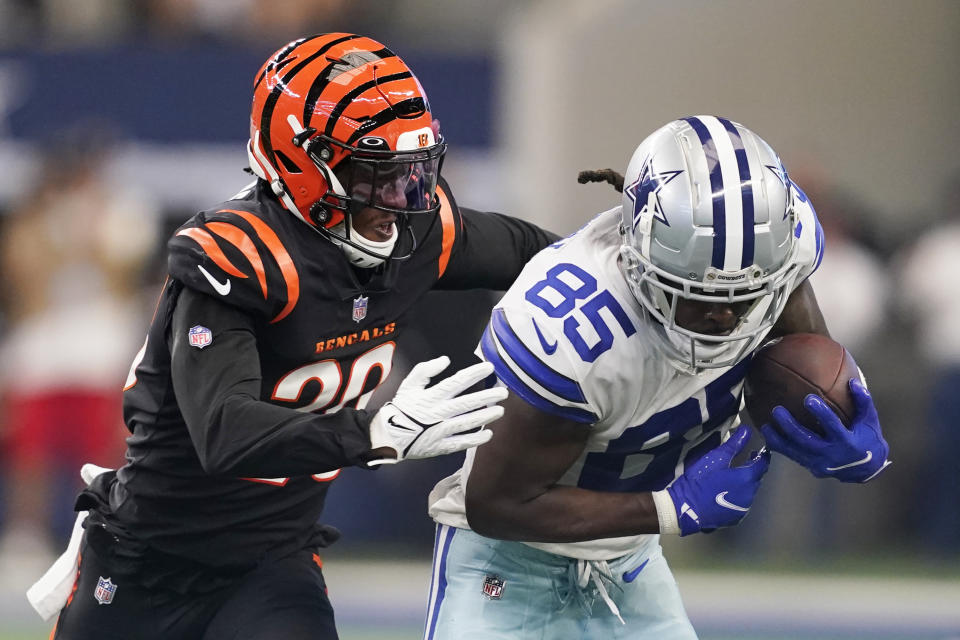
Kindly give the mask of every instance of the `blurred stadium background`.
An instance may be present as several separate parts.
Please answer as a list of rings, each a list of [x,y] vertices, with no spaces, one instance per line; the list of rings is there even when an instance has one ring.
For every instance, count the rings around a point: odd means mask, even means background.
[[[893,467],[866,488],[820,481],[778,459],[748,519],[734,530],[665,543],[694,622],[704,639],[960,638],[960,485],[954,455],[960,448],[960,341],[953,326],[960,308],[960,165],[956,116],[960,111],[960,3],[953,0],[674,0],[482,0],[0,0],[0,391],[5,399],[0,428],[0,640],[43,638],[50,628],[30,611],[22,592],[69,533],[79,463],[92,454],[101,465],[116,464],[123,435],[116,403],[130,361],[141,341],[163,273],[162,241],[185,217],[238,191],[248,178],[243,172],[252,76],[269,53],[294,37],[327,30],[370,34],[398,52],[420,76],[451,147],[444,170],[461,204],[524,216],[560,233],[572,232],[592,214],[619,202],[608,186],[575,184],[579,168],[622,168],[638,141],[674,117],[711,112],[742,122],[768,140],[813,200],[828,234],[826,259],[813,282],[835,337],[849,347],[868,376],[892,449]],[[344,638],[419,638],[432,537],[424,501],[430,486],[460,464],[452,459],[412,463],[374,473],[345,470],[332,491],[325,518],[345,535],[326,555],[326,570]],[[422,330],[399,356],[407,363],[445,352],[466,363],[492,299],[483,293],[430,296],[419,311]],[[21,433],[40,415],[58,425],[47,440]]]

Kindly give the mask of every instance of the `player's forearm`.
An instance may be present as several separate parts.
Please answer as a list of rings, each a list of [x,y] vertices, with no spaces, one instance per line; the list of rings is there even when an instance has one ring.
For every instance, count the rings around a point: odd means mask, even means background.
[[[472,495],[467,484],[466,513],[471,528],[478,533],[492,538],[538,542],[576,542],[602,538],[659,533],[659,522],[651,494],[647,492],[625,493],[599,492],[572,487],[556,486],[527,500]],[[511,491],[506,489],[500,495],[509,495]]]
[[[221,407],[205,417],[203,424],[188,424],[201,463],[208,474],[240,477],[288,477],[316,474],[358,464],[369,452],[370,445],[368,428],[369,416],[367,412],[344,409],[332,414],[321,415],[299,412],[240,395],[226,398]]]
[[[793,333],[814,333],[829,336],[830,335],[821,311],[818,305],[811,283],[807,280],[802,283],[791,295],[780,317],[769,334],[768,338],[774,338]]]
[[[209,474],[242,477],[289,477],[322,473],[358,463],[369,450],[369,416],[366,412],[347,409],[325,415],[306,413],[260,400],[262,384],[259,355],[253,320],[245,313],[186,288],[181,294],[174,315],[171,334],[171,380],[181,414],[187,426],[201,465]],[[200,349],[193,347],[186,338],[197,317],[202,317],[214,336],[211,343]]]

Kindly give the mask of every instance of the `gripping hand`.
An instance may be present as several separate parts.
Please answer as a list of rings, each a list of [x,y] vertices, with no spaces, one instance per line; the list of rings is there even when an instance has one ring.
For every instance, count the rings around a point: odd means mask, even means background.
[[[769,467],[770,455],[766,450],[757,454],[747,464],[737,467],[730,467],[731,460],[744,449],[750,438],[750,428],[744,425],[735,430],[728,440],[706,454],[692,465],[665,490],[654,492],[653,496],[660,522],[661,533],[679,533],[684,536],[701,531],[708,532],[717,528],[735,525],[748,513],[763,475]]]
[[[868,390],[860,380],[853,378],[849,384],[855,407],[856,415],[850,429],[846,428],[838,417],[819,396],[812,394],[805,397],[804,406],[817,420],[826,435],[822,437],[800,425],[785,407],[776,407],[773,411],[773,418],[780,428],[779,432],[767,423],[761,429],[769,448],[784,455],[810,470],[815,477],[833,477],[844,482],[867,482],[891,463],[888,459],[889,447],[882,435],[876,410]]]
[[[495,404],[508,396],[507,388],[496,387],[462,395],[464,391],[493,373],[493,365],[483,362],[465,368],[434,386],[427,388],[428,381],[450,365],[449,357],[443,356],[416,365],[401,383],[395,396],[376,413],[370,425],[371,449],[390,448],[396,452],[396,457],[386,457],[367,462],[370,466],[395,463],[405,459],[427,458],[456,452],[485,443],[492,437],[492,432],[486,430],[474,431],[503,415],[503,408]]]

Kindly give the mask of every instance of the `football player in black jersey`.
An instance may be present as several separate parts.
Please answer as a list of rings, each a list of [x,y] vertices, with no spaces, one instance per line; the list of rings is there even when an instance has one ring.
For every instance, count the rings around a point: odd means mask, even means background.
[[[269,58],[255,78],[248,156],[256,181],[234,198],[194,216],[175,233],[168,246],[168,277],[144,345],[134,360],[124,393],[124,417],[129,430],[127,464],[116,472],[100,473],[78,500],[77,510],[88,510],[75,580],[51,638],[148,638],[337,638],[317,550],[338,538],[336,530],[317,523],[328,487],[340,468],[446,454],[486,442],[490,432],[476,429],[499,416],[503,389],[464,392],[492,372],[486,362],[469,367],[430,387],[428,381],[450,363],[445,357],[414,366],[392,401],[375,413],[364,409],[373,391],[387,377],[411,307],[430,289],[507,288],[528,259],[556,236],[508,216],[460,209],[439,173],[445,149],[422,87],[402,60],[381,44],[363,36],[335,33],[292,41]]]

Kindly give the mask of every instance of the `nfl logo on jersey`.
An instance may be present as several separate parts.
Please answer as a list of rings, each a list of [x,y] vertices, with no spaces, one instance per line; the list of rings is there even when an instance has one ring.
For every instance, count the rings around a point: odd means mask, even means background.
[[[483,595],[489,599],[501,599],[505,583],[499,576],[493,575],[487,575],[484,580],[482,590]]]
[[[353,306],[352,319],[358,323],[367,316],[368,297],[361,296],[353,300]]]
[[[104,605],[111,604],[117,589],[117,585],[112,582],[110,578],[104,578],[100,575],[94,594],[95,598],[99,604]]]
[[[211,330],[201,325],[198,325],[190,328],[188,334],[190,347],[191,346],[201,349],[212,343],[212,334]]]

